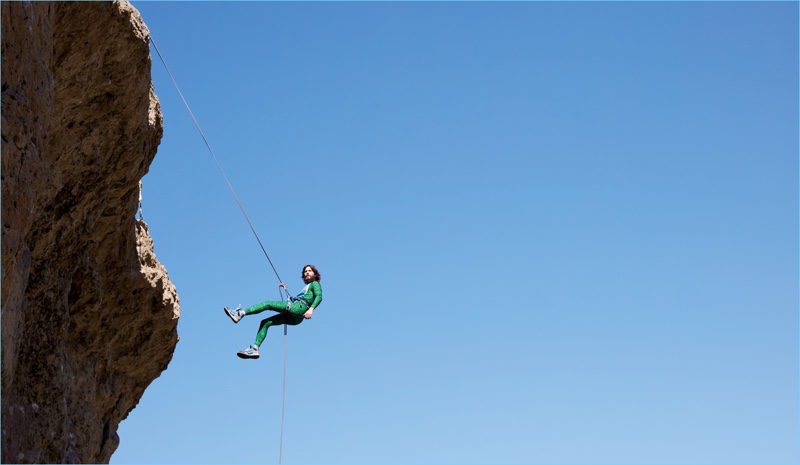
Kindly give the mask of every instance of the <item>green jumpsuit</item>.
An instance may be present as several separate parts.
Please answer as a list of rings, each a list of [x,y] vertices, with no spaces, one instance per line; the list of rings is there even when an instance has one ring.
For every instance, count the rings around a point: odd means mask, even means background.
[[[302,323],[304,319],[303,315],[309,309],[303,301],[295,300],[287,311],[287,303],[283,301],[266,301],[248,308],[244,310],[246,315],[258,314],[266,310],[270,310],[278,312],[278,314],[262,320],[258,331],[256,337],[254,345],[259,348],[265,337],[270,326],[279,325],[296,325]],[[322,300],[321,284],[317,281],[313,281],[305,287],[303,292],[295,298],[302,299],[309,303],[311,308],[316,309]]]

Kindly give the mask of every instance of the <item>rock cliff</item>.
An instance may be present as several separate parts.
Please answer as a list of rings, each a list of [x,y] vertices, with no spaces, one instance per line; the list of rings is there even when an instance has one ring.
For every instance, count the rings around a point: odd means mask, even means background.
[[[147,386],[167,368],[177,343],[178,296],[163,266],[156,259],[146,223],[135,220],[139,181],[149,169],[162,135],[162,114],[150,80],[149,33],[137,11],[129,3],[93,2],[2,2],[2,325],[2,463],[106,463],[119,444],[117,426],[137,404]]]

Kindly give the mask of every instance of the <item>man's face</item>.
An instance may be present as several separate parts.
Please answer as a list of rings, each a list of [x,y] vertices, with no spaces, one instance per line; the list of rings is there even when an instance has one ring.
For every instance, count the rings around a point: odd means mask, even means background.
[[[314,280],[315,276],[315,274],[313,270],[309,267],[305,267],[303,271],[303,277],[305,282],[308,283]]]

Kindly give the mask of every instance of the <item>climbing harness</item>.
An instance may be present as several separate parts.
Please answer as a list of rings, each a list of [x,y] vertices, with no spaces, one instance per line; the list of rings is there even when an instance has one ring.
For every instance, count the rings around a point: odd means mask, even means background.
[[[281,284],[279,288],[282,302],[284,299],[281,287],[286,291],[289,301],[287,304],[287,310],[291,303],[291,297],[269,256],[263,244],[244,209],[230,182],[224,172],[219,162],[201,128],[182,93],[179,88],[175,79],[168,67],[165,60],[152,37],[150,37],[150,42],[155,50],[168,74],[184,105],[193,121],[215,162],[218,169],[222,175],[238,206],[268,261],[274,273]],[[279,459],[278,464],[282,463],[282,451],[284,424],[286,381],[286,363],[287,341],[287,326],[284,324],[284,345],[283,368],[282,398],[281,421],[279,453]],[[308,302],[302,299],[301,299],[308,307]]]
[[[297,301],[303,304],[306,308],[310,308],[310,305],[308,301],[301,297],[290,297],[290,303]]]
[[[302,297],[306,292],[309,286],[306,286],[303,291],[296,296],[292,296],[287,292],[287,304],[286,308],[287,312],[290,309],[293,302],[297,301],[303,304],[307,309],[311,307],[310,303],[306,299]],[[284,288],[285,290],[285,285]]]

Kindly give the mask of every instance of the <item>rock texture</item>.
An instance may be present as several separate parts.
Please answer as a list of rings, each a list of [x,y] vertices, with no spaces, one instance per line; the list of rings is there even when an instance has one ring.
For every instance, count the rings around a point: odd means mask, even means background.
[[[93,2],[1,2],[2,12],[2,463],[107,463],[118,445],[117,426],[137,404],[147,386],[167,368],[177,343],[178,296],[163,266],[157,261],[146,224],[135,219],[139,182],[154,158],[162,133],[162,117],[150,78],[149,33],[137,11],[129,3]]]

